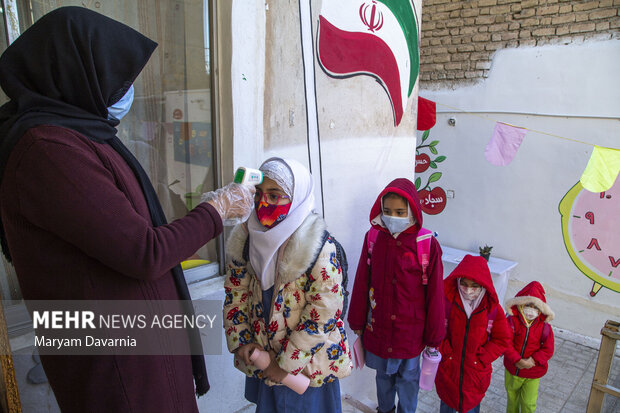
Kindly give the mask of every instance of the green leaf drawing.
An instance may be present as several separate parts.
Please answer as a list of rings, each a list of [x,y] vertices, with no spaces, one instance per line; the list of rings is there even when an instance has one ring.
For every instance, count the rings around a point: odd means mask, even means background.
[[[433,161],[430,162],[430,167],[434,169],[438,168],[437,167],[437,164]]]
[[[416,177],[415,184],[415,185],[417,191],[420,187],[421,183],[421,179],[419,176],[417,179]]]
[[[441,155],[443,156],[439,156],[433,161],[437,163],[443,162],[446,158],[446,156]]]
[[[437,143],[438,145],[440,141],[439,140],[435,140],[433,141],[428,145],[432,147],[437,145]]]
[[[429,146],[430,152],[436,155],[438,154],[438,153],[437,149],[433,146]]]
[[[441,178],[442,174],[441,172],[434,172],[429,178],[428,182],[430,185],[430,183],[438,181]]]
[[[431,130],[427,130],[423,132],[422,139],[421,143],[422,143],[429,137],[430,131]]]

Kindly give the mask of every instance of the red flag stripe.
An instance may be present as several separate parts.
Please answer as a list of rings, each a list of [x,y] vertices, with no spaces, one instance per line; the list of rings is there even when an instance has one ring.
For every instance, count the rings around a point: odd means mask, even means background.
[[[319,16],[318,56],[320,64],[330,75],[347,77],[364,74],[377,78],[387,91],[393,110],[396,125],[400,124],[403,114],[403,110],[400,79],[397,62],[392,52],[386,43],[375,35],[357,32],[349,32],[338,29],[323,17]]]

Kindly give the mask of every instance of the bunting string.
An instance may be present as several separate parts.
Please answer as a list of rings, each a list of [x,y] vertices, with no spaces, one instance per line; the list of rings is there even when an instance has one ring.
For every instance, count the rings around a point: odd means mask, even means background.
[[[497,123],[502,123],[514,127],[524,129],[528,131],[556,138],[574,142],[591,146],[601,146],[592,143],[576,139],[570,138],[547,132],[529,128],[521,126],[513,125],[509,123],[501,121],[479,113],[471,112],[455,107],[439,102],[435,102],[444,107],[466,114],[474,116]],[[620,149],[614,148],[607,148],[609,149],[618,150]],[[613,117],[608,119],[614,119]]]
[[[491,139],[485,148],[485,156],[488,162],[497,166],[506,166],[512,162],[527,132],[532,132],[564,140],[591,146],[594,148],[589,161],[580,179],[582,186],[590,192],[603,192],[608,190],[614,185],[620,171],[620,149],[603,147],[592,143],[539,130],[515,125],[495,119],[485,114],[471,112],[442,103],[436,102],[442,106],[458,112],[478,117],[496,123]]]

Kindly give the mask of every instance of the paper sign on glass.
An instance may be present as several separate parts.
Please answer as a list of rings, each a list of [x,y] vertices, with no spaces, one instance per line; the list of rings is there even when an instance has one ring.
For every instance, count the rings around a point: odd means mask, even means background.
[[[527,131],[527,129],[517,127],[503,123],[497,122],[491,139],[487,145],[485,151],[485,158],[492,164],[498,166],[504,166],[510,164],[519,148]]]

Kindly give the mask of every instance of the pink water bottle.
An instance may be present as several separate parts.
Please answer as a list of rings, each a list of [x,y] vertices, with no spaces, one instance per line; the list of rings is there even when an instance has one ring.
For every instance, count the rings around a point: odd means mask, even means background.
[[[424,390],[431,391],[433,387],[438,367],[441,360],[441,355],[437,348],[428,348],[423,351],[422,356],[422,361],[420,375],[419,387]]]
[[[282,383],[300,395],[304,393],[310,384],[310,379],[301,373],[297,375],[288,374],[282,381]],[[270,363],[269,353],[266,351],[255,349],[250,355],[250,359],[255,366],[262,370],[266,369]]]

